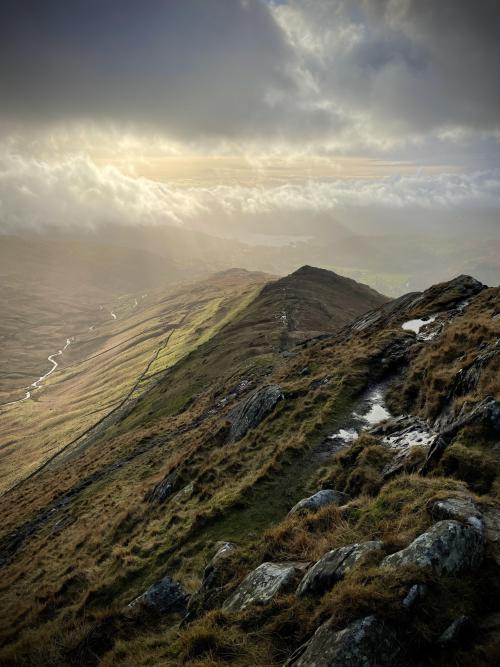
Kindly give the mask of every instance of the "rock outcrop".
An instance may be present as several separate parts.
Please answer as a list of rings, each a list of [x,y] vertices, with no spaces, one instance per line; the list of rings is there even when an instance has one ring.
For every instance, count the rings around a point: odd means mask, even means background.
[[[435,524],[429,530],[418,537],[406,548],[387,557],[382,561],[382,566],[398,567],[415,566],[424,569],[430,568],[438,575],[454,575],[461,572],[477,568],[482,561],[484,548],[484,538],[481,532],[472,527],[453,520],[445,520]]]
[[[459,370],[454,379],[443,402],[440,414],[436,421],[436,426],[440,428],[444,428],[452,423],[458,416],[456,409],[456,400],[475,391],[485,370],[494,360],[500,356],[500,341],[499,339],[484,349],[480,351],[470,363]]]
[[[430,513],[434,520],[443,520],[450,519],[466,523],[482,533],[484,529],[482,514],[469,496],[457,497],[440,500],[433,503],[430,508]]]
[[[228,418],[231,423],[229,435],[229,441],[234,442],[240,440],[249,430],[254,428],[260,424],[273,410],[278,402],[284,398],[281,388],[277,385],[269,385],[260,388],[251,393],[247,398],[240,403],[229,413]]]
[[[160,504],[166,501],[175,491],[176,485],[177,472],[175,470],[170,473],[150,491],[145,495],[145,500],[149,502],[155,502]]]
[[[128,607],[132,609],[143,608],[151,612],[159,614],[163,614],[176,611],[181,612],[185,611],[189,596],[187,592],[180,583],[174,580],[170,576],[166,576],[154,584],[141,595],[129,603]]]
[[[367,616],[354,622],[342,630],[334,630],[332,626],[332,619],[320,626],[309,642],[298,649],[285,664],[284,667],[396,667],[407,665],[404,654],[403,643],[393,628],[375,616]]]
[[[402,601],[402,605],[404,609],[408,611],[412,611],[416,607],[418,603],[424,599],[428,592],[428,588],[426,584],[414,584],[409,590],[405,596]]]
[[[456,435],[463,427],[474,424],[479,424],[487,426],[496,431],[500,431],[500,402],[496,401],[493,397],[489,396],[480,401],[471,405],[466,402],[462,405],[458,416],[442,427],[429,450],[425,461],[421,469],[422,474],[427,473],[441,458],[444,452]]]
[[[394,454],[392,459],[385,467],[382,474],[385,479],[389,478],[405,470],[417,448],[426,455],[439,435],[424,420],[418,417],[405,415],[388,421],[370,430],[373,435],[382,436],[382,444],[388,447]]]
[[[188,621],[196,616],[199,611],[210,606],[210,601],[223,590],[224,580],[227,573],[227,562],[230,556],[235,552],[237,548],[235,544],[230,542],[221,542],[217,544],[217,551],[205,568],[200,588],[191,596],[188,606]]]
[[[301,500],[290,510],[289,515],[299,514],[303,514],[316,511],[322,507],[329,505],[342,505],[346,503],[350,500],[350,496],[345,493],[331,489],[325,489],[319,491],[311,496]]]
[[[265,562],[258,567],[248,575],[230,597],[222,604],[225,610],[234,612],[243,610],[251,605],[264,605],[270,602],[275,596],[292,590],[299,576],[307,567],[308,563],[277,563]]]
[[[338,548],[328,552],[307,572],[297,588],[297,595],[301,596],[315,594],[321,594],[329,590],[335,583],[343,578],[369,554],[377,551],[381,551],[383,543],[379,541],[371,541]]]

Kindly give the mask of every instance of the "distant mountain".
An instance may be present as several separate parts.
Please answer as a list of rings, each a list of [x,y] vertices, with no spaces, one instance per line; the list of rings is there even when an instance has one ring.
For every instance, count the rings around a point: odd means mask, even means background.
[[[261,331],[262,335],[279,337],[279,345],[283,350],[300,340],[324,333],[337,331],[363,313],[385,303],[388,299],[369,287],[361,284],[330,271],[309,266],[304,266],[291,274],[266,285],[258,297],[249,307],[244,317],[238,322],[237,327]]]

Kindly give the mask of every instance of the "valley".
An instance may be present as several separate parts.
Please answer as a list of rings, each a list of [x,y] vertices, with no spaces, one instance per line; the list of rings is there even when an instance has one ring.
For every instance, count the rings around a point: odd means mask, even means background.
[[[31,397],[0,405],[0,426],[2,435],[0,441],[0,488],[5,490],[82,436],[110,414],[138,396],[158,375],[196,347],[226,322],[226,318],[244,305],[267,279],[263,274],[253,274],[242,271],[219,276],[201,286],[197,284],[176,289],[152,291],[136,304],[136,297],[117,298],[114,308],[118,314],[114,318],[101,315],[106,309],[97,307],[93,318],[77,329],[74,322],[71,345],[61,346],[61,354],[48,355],[53,369],[27,387]],[[24,389],[17,389],[14,393],[23,395]],[[88,327],[89,321],[98,322]]]

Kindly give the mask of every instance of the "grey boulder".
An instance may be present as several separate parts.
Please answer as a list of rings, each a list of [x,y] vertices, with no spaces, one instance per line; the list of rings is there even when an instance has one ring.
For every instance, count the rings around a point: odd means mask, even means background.
[[[275,596],[292,590],[300,574],[309,565],[305,563],[277,563],[265,562],[258,567],[248,575],[230,597],[223,603],[223,609],[230,611],[241,611],[252,605],[264,605],[270,602]]]
[[[319,491],[311,496],[301,500],[290,510],[289,515],[313,512],[327,505],[342,505],[346,503],[350,500],[350,496],[342,492],[331,489],[325,489]]]
[[[228,577],[227,576],[229,570],[228,565],[228,558],[237,548],[235,544],[230,542],[218,542],[216,552],[204,570],[202,581],[200,587],[190,598],[188,606],[189,619],[196,615],[199,611],[210,606],[213,602],[221,593]]]
[[[254,428],[260,424],[273,410],[278,402],[284,398],[281,388],[277,385],[269,385],[260,388],[251,393],[246,399],[241,402],[229,413],[228,418],[231,423],[229,438],[230,443],[240,440],[249,430]]]
[[[233,553],[237,548],[236,544],[231,542],[223,541],[217,543],[217,549],[215,553],[210,562],[205,569],[205,575],[210,571],[219,566],[223,561],[227,559],[229,555]]]
[[[458,497],[439,500],[433,503],[430,510],[431,516],[435,519],[441,520],[450,519],[460,521],[468,524],[480,532],[484,530],[482,515],[472,500],[468,495],[462,497]]]
[[[382,549],[383,543],[379,541],[370,541],[363,543],[355,544],[338,548],[328,552],[318,561],[311,568],[304,576],[297,589],[296,594],[300,596],[323,593],[329,590],[335,583],[343,578],[361,561],[365,559],[368,554]]]
[[[406,664],[402,645],[394,629],[375,616],[367,616],[354,622],[342,630],[334,631],[331,620],[321,625],[311,639],[306,644],[299,648],[285,664],[283,667],[398,667]]]
[[[175,489],[177,476],[177,472],[175,470],[169,474],[146,494],[145,500],[149,502],[155,502],[160,504],[166,501],[171,496]]]
[[[175,581],[170,576],[166,576],[154,584],[127,606],[130,608],[145,608],[150,611],[160,614],[176,611],[185,611],[189,595],[179,582]]]
[[[394,567],[415,566],[424,569],[430,568],[438,575],[448,574],[453,575],[460,572],[477,568],[482,561],[484,549],[484,535],[471,526],[452,520],[444,520],[433,525],[429,530],[418,537],[406,548],[388,556],[382,561],[382,566]]]
[[[405,610],[410,611],[414,609],[418,603],[424,599],[428,592],[428,588],[426,584],[414,584],[410,589],[402,601],[402,605]]]

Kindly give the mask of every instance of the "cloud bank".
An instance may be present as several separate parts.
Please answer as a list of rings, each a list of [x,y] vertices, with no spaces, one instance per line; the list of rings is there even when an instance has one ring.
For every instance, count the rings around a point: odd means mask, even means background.
[[[462,174],[416,175],[369,179],[315,181],[271,187],[248,187],[232,185],[222,185],[207,187],[173,187],[144,178],[132,178],[109,166],[97,166],[89,157],[79,156],[52,163],[5,152],[0,157],[0,229],[4,234],[22,230],[42,230],[49,227],[98,229],[104,225],[159,225],[168,224],[194,226],[206,219],[227,220],[229,224],[242,217],[303,212],[309,214],[334,212],[339,209],[382,209],[401,210],[411,208],[448,211],[487,208],[500,210],[500,169]]]

